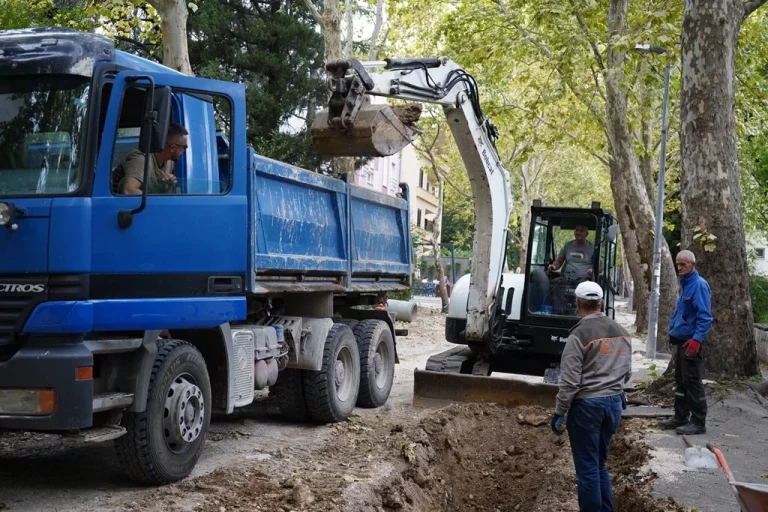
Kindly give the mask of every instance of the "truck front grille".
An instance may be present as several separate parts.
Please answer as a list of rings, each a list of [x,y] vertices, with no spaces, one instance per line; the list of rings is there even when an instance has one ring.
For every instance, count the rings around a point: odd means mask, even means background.
[[[49,300],[71,300],[86,299],[88,294],[88,275],[56,275],[52,276],[36,274],[38,275],[0,275],[0,347],[13,343],[33,309],[40,303]]]

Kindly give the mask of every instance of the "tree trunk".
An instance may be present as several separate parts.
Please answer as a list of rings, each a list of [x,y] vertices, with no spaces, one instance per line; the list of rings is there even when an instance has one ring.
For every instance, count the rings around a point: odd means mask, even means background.
[[[704,342],[704,373],[709,376],[745,376],[757,374],[759,369],[754,338],[744,231],[742,221],[741,193],[735,125],[735,60],[739,30],[745,12],[742,0],[725,0],[718,2],[685,0],[682,37],[681,150],[681,171],[680,175],[682,211],[681,248],[695,251],[699,272],[709,282],[712,292],[713,328]]]
[[[328,61],[342,58],[341,29],[341,13],[339,0],[325,0],[321,20],[318,21],[321,27],[325,43],[325,55],[326,61]]]
[[[369,60],[372,61],[376,60],[378,49],[377,42],[381,29],[383,21],[384,0],[377,0],[375,19],[375,22],[372,35],[371,34],[369,53]]]
[[[653,126],[655,125],[644,117],[641,121],[641,135],[644,153],[640,160],[640,164],[641,174],[643,178],[648,196],[652,205],[656,200],[656,192],[654,180],[654,164]]]
[[[161,21],[163,56],[163,64],[168,67],[190,76],[193,76],[188,54],[187,31],[188,8],[185,0],[150,0],[150,4],[158,11]]]
[[[521,178],[520,189],[521,218],[520,263],[521,272],[527,272],[526,264],[527,260],[528,240],[530,235],[531,209],[534,200],[540,195],[541,189],[541,180],[544,170],[544,159],[540,157],[530,156],[521,166],[520,176]]]
[[[442,312],[446,313],[448,311],[449,299],[446,286],[445,275],[441,260],[441,247],[443,210],[444,188],[444,180],[438,172],[434,172],[438,182],[438,204],[432,231],[431,241],[434,256],[438,282],[438,292],[441,299],[442,308]]]
[[[616,40],[626,33],[626,21],[628,0],[611,0],[609,11],[609,40],[606,73],[606,126],[611,158],[610,165],[611,183],[626,256],[635,282],[637,311],[637,332],[647,332],[647,311],[653,260],[654,232],[654,210],[651,204],[633,145],[627,119],[627,94],[623,87],[625,52],[616,46]],[[662,239],[661,281],[657,346],[660,351],[668,351],[667,322],[674,309],[677,281],[673,263],[666,241]]]
[[[353,17],[352,0],[345,0],[345,19],[346,37],[344,53],[344,56],[347,60],[353,56],[354,33],[353,30]]]
[[[325,61],[337,60],[342,58],[341,30],[341,12],[339,0],[324,0],[324,5],[322,15],[315,7],[312,0],[304,0],[305,4],[313,16],[320,27],[324,38],[325,48]],[[348,157],[337,157],[333,159],[333,165],[334,171],[338,176],[351,175],[354,170],[354,158]],[[350,20],[348,28],[351,32],[352,25]]]

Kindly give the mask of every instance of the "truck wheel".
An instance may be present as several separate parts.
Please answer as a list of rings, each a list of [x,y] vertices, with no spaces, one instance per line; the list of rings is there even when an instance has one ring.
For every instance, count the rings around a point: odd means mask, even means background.
[[[297,369],[289,368],[284,370],[278,375],[278,379],[273,387],[281,413],[287,418],[293,421],[306,421],[309,417],[304,395],[303,375],[304,371]]]
[[[351,329],[346,325],[335,323],[329,332],[324,346],[321,371],[304,371],[304,394],[309,414],[316,422],[329,423],[344,421],[351,414],[354,409],[359,390],[360,378],[360,358],[356,339]]]
[[[388,399],[393,384],[395,363],[395,349],[392,334],[387,324],[382,321],[369,319],[358,323],[355,332],[359,348],[361,365],[361,374],[360,389],[356,405],[363,407],[374,408],[384,405]]]
[[[343,318],[339,320],[335,323],[340,323],[348,326],[354,332],[356,327],[360,322],[359,320],[353,319]]]
[[[211,392],[209,376],[205,362],[201,354],[192,344],[179,340],[165,340],[160,342],[149,382],[147,406],[144,413],[126,413],[123,421],[128,433],[116,440],[117,452],[129,477],[136,482],[159,485],[175,482],[188,476],[195,466],[204,446],[211,415]]]

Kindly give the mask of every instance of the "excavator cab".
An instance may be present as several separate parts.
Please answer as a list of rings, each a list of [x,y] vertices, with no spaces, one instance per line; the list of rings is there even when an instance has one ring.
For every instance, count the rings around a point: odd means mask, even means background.
[[[504,345],[514,352],[508,357],[530,360],[522,373],[545,376],[551,368],[557,368],[569,331],[580,320],[575,303],[575,290],[579,283],[589,280],[597,282],[604,290],[604,313],[611,318],[616,317],[614,308],[618,225],[615,216],[595,202],[588,208],[544,207],[536,200],[531,209],[531,223],[519,319],[507,319]],[[552,267],[552,263],[563,263],[556,271]]]
[[[601,209],[599,203],[593,203],[592,209],[542,207],[539,201],[532,206],[532,220],[529,233],[526,268],[526,308],[520,320],[529,323],[552,317],[578,318],[575,301],[575,289],[581,282],[589,280],[598,282],[604,289],[605,314],[614,317],[614,298],[613,287],[605,285],[615,281],[616,234],[615,221],[610,214]]]

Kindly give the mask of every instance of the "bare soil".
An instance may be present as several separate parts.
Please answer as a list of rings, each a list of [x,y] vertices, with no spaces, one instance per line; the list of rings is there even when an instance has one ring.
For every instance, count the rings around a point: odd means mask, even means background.
[[[251,406],[213,422],[204,454],[194,473],[185,481],[160,488],[138,487],[125,480],[109,445],[71,446],[59,437],[36,434],[0,433],[0,510],[115,511],[221,512],[234,511],[498,511],[577,511],[575,478],[567,435],[555,436],[549,429],[550,410],[538,408],[505,408],[490,404],[456,404],[440,410],[412,408],[413,368],[423,368],[427,357],[450,347],[443,340],[443,317],[437,312],[420,308],[418,321],[397,326],[410,329],[409,336],[397,338],[400,361],[390,402],[380,409],[360,409],[343,424],[317,426],[284,422],[272,399],[264,395]],[[625,420],[613,443],[609,464],[613,477],[617,512],[655,512],[684,510],[668,500],[653,499],[650,494],[654,474],[640,471],[648,459],[648,447],[637,434],[645,424],[638,420]]]

